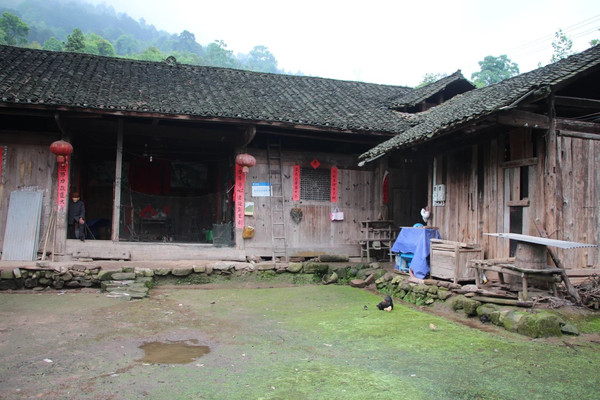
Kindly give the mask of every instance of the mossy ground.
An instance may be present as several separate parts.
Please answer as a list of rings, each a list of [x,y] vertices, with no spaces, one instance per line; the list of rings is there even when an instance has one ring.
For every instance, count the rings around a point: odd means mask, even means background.
[[[155,287],[149,299],[127,302],[92,293],[28,295],[0,294],[3,329],[0,339],[0,398],[34,397],[40,393],[45,398],[65,398],[77,393],[77,398],[135,398],[172,399],[451,399],[598,399],[600,346],[593,342],[569,345],[569,337],[560,341],[536,340],[499,330],[487,333],[398,303],[392,312],[379,311],[376,307],[382,296],[344,286],[303,285],[254,289],[219,289]],[[210,347],[210,353],[190,364],[176,365],[144,365],[138,361],[141,357],[139,345],[153,340],[193,340]],[[45,358],[52,358],[52,365],[41,362]]]

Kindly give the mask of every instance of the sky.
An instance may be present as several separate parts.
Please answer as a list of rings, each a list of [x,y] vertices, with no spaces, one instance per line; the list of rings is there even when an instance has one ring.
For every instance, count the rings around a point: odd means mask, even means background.
[[[170,33],[192,32],[202,46],[221,39],[233,53],[248,53],[256,45],[265,45],[278,61],[278,67],[290,73],[300,72],[310,76],[414,87],[422,81],[425,74],[450,74],[460,69],[466,78],[471,79],[471,74],[480,70],[478,62],[489,55],[498,56],[505,54],[525,72],[551,62],[553,37],[560,28],[573,42],[573,50],[580,51],[588,48],[590,39],[600,39],[600,0],[505,0],[501,1],[479,0],[432,0],[422,1],[390,0],[287,0],[87,0],[87,2],[112,6],[117,13],[125,13],[137,20],[143,18],[147,23]]]

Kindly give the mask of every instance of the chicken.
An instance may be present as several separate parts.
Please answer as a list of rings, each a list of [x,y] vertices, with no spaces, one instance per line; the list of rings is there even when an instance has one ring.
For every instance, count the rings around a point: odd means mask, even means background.
[[[425,224],[426,224],[430,216],[429,206],[425,206],[427,207],[421,209],[421,215]]]
[[[377,305],[378,309],[380,310],[391,311],[393,308],[393,303],[392,299],[390,295],[386,295],[385,299],[378,304]]]

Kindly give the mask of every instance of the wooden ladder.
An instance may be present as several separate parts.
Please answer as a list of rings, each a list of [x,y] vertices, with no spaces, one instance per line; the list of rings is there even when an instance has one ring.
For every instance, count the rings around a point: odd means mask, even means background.
[[[281,141],[273,142],[269,140],[267,144],[267,156],[269,177],[270,189],[270,202],[272,245],[272,255],[274,263],[278,260],[286,262],[288,258],[287,255],[286,236],[284,206],[284,202],[282,174]]]

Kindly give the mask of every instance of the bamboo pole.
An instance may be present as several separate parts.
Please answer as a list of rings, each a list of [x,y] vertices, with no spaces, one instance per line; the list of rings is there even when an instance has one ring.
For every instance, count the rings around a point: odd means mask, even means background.
[[[53,228],[52,248],[51,262],[54,262],[55,249],[56,241],[56,233],[57,225],[55,222]],[[56,218],[55,219],[56,221]]]
[[[41,260],[43,261],[45,260],[46,252],[46,248],[50,232],[52,228],[53,222],[55,218],[55,214],[54,210],[52,210],[44,236],[45,236],[43,247]]]

